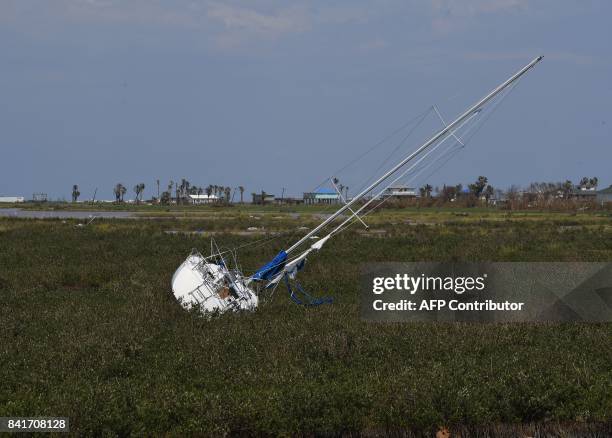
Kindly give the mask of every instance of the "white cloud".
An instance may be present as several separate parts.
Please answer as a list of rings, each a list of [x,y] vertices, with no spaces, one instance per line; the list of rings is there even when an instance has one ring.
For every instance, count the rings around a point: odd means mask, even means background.
[[[312,25],[312,18],[305,9],[296,6],[276,9],[266,13],[251,8],[214,2],[207,5],[207,19],[222,25],[222,29],[213,35],[213,40],[218,48],[225,49],[238,47],[258,39],[274,40],[285,35],[304,32],[310,29]]]
[[[483,14],[507,13],[526,10],[530,0],[432,0],[432,5],[434,16],[432,20],[432,29],[439,34],[447,34],[453,31],[464,28],[470,19]]]
[[[281,9],[270,14],[261,13],[249,8],[218,3],[212,3],[208,8],[208,17],[220,21],[228,29],[232,30],[236,29],[252,33],[271,36],[277,36],[287,33],[298,32],[302,32],[310,27],[309,18],[302,9],[295,7]]]
[[[524,9],[528,6],[529,0],[432,0],[432,6],[436,12],[445,15],[460,17],[469,17],[484,13],[496,13],[511,10],[520,10]]]

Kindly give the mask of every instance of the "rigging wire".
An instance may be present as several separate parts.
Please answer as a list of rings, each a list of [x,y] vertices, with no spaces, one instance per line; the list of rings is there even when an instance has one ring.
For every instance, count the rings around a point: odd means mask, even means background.
[[[457,144],[456,136],[449,134],[436,144],[413,164],[406,169],[405,169],[403,173],[397,177],[390,184],[394,183],[416,169],[420,172],[432,163],[428,163],[425,167],[419,170],[417,166],[438,148],[447,140],[452,137],[456,140],[446,149],[448,150]],[[355,216],[365,207],[369,204],[367,203],[354,214],[350,218],[345,221],[347,225],[343,224],[329,234],[334,235],[344,230],[356,222]],[[288,264],[302,257],[303,253],[288,261],[280,262],[274,265],[270,266],[270,268],[274,268],[283,264]],[[468,123],[473,118],[480,113],[476,113],[461,124],[459,128],[456,129],[452,132],[455,133]],[[372,209],[362,216],[363,217],[371,212],[380,205],[385,202],[387,198]],[[369,202],[371,202],[383,193],[385,189],[383,189],[377,196],[372,198]],[[305,251],[312,251],[309,249]]]
[[[443,162],[426,176],[428,178],[443,167],[456,153],[463,149],[489,119],[498,108],[502,102],[514,89],[519,83],[521,78],[518,80],[502,93],[500,97],[494,101],[488,109],[486,116],[473,125],[468,128],[462,137],[459,133],[460,137],[465,140],[463,145],[451,152],[451,149],[460,143],[456,137],[455,142],[434,160],[426,165],[410,178],[409,181],[413,180],[424,170],[431,165],[436,163],[440,159],[447,153],[450,153]],[[362,218],[374,211],[387,201],[389,197],[382,200],[374,207],[361,215]],[[355,221],[354,217],[347,225],[339,229],[337,233],[345,230],[356,222]],[[406,171],[394,181],[394,182],[406,176]],[[440,142],[436,147],[440,145]],[[413,170],[411,168],[407,170]],[[450,137],[445,137],[446,139]]]
[[[362,184],[358,190],[358,192],[365,187],[368,182],[372,180],[380,169],[405,142],[423,122],[429,116],[433,110],[433,106],[430,106],[424,111],[412,118],[393,131],[371,147],[334,172],[333,175],[337,175],[359,161],[372,152],[381,146],[400,132],[414,123],[415,124],[397,145],[376,170],[371,177]],[[330,204],[323,209],[317,214],[322,215],[336,208],[335,204]],[[310,191],[314,192],[330,181],[330,177],[327,177],[314,188]],[[297,230],[293,230],[290,235],[286,237],[284,241],[285,245],[297,234]]]
[[[391,152],[387,156],[373,172],[371,177],[367,180],[364,183],[358,191],[359,192],[370,182],[377,176],[379,171],[384,167],[395,153],[403,146],[406,141],[429,115],[430,115],[434,108],[432,105],[423,115],[419,120],[417,124],[408,132]]]
[[[390,183],[393,184],[413,172],[414,172],[409,181],[416,179],[424,170],[433,165],[447,155],[441,164],[428,174],[427,178],[439,170],[457,153],[466,147],[469,142],[488,120],[506,97],[511,93],[518,84],[519,80],[501,94],[490,106],[486,112],[484,107],[474,114],[457,128],[439,141],[412,165]],[[436,151],[448,138],[453,138],[453,143],[449,146],[437,157],[426,163],[421,168],[418,167],[428,156]],[[341,224],[340,227],[330,233],[335,235],[345,231],[357,221],[353,214],[347,221],[346,225]],[[362,218],[373,212],[388,200],[391,197],[386,197],[373,207],[361,215]],[[480,115],[486,113],[482,118],[477,117],[477,122],[468,126],[463,135],[458,132],[476,116]],[[371,199],[375,199],[383,193],[385,189],[383,189],[377,196]],[[271,267],[279,266],[288,261],[284,261]],[[292,261],[302,256],[299,255],[289,261]],[[278,285],[278,283],[273,287],[273,293]],[[463,144],[459,141],[459,137],[463,139]],[[360,208],[362,209],[368,204],[367,203]],[[357,210],[357,215],[361,210]],[[459,143],[460,147],[456,147]]]
[[[451,134],[439,142],[415,163],[403,172],[384,188],[380,191],[361,207],[358,211],[365,209],[369,204],[380,197],[388,187],[405,177],[407,175],[416,172],[410,179],[411,180],[415,178],[425,169],[455,146],[457,142],[456,138],[452,144],[443,151],[441,155],[420,168],[418,167],[421,163],[424,160],[431,154],[435,152],[437,148],[441,146],[447,139],[451,138]],[[345,223],[341,224],[336,230],[332,231],[334,235],[346,229],[355,222],[355,218],[349,218]],[[386,202],[391,197],[386,197],[376,205],[364,213],[361,217],[365,217]]]
[[[413,123],[418,120],[417,124],[411,129],[411,133],[427,117],[432,110],[431,106],[424,111],[406,122],[379,141],[371,147],[350,161],[342,167],[332,172],[332,175],[336,175],[347,169],[347,168],[356,163],[381,146],[390,139]],[[323,186],[330,179],[327,176],[323,181],[316,186],[312,191],[316,190]],[[405,141],[406,137],[401,141]]]
[[[382,145],[397,134],[415,122],[415,124],[409,131],[398,143],[377,168],[374,173],[361,187],[363,188],[389,160],[404,144],[408,139],[434,109],[434,106],[430,106],[427,110],[410,119],[367,150],[333,173],[338,174],[359,161]],[[464,139],[464,145],[451,152],[450,150],[459,143],[457,140],[438,157],[421,169],[411,177],[409,181],[413,180],[424,170],[435,163],[442,158],[444,154],[449,154],[440,165],[427,175],[427,178],[439,171],[446,163],[470,141],[488,120],[506,97],[511,93],[518,84],[522,78],[520,78],[502,93],[500,97],[493,102],[484,118],[467,129],[465,133],[460,137]],[[290,232],[280,233],[232,248],[219,254],[223,254],[229,252],[235,252],[244,248],[256,245],[255,248],[265,245],[267,243],[285,236],[285,241],[287,241],[295,236],[298,231],[294,229]],[[378,204],[364,213],[361,217],[364,217],[374,211],[390,198],[386,198]],[[338,233],[343,231],[357,221],[354,216],[352,221],[337,231]],[[336,206],[331,204],[317,214],[323,214]],[[328,177],[311,191],[315,191],[329,181]],[[399,178],[405,177],[408,173],[404,173]],[[414,166],[408,170],[415,170]],[[442,143],[440,142],[436,147]]]

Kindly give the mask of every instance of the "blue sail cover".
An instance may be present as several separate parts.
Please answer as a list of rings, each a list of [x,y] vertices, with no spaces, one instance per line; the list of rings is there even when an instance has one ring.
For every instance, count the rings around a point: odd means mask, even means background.
[[[262,267],[252,276],[253,280],[260,281],[265,280],[269,280],[277,274],[284,268],[287,258],[287,253],[283,250],[276,255],[274,259]]]

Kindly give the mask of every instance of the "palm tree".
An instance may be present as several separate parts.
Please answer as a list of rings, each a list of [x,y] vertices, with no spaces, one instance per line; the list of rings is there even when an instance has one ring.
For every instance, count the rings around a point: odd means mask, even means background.
[[[157,201],[159,204],[160,200],[160,180],[158,179],[156,180],[157,188]]]
[[[172,202],[171,201],[172,195],[172,190],[174,185],[174,181],[172,180],[170,180],[170,181],[167,188],[168,196],[168,203]]]
[[[589,178],[587,177],[583,177],[580,181],[579,183],[579,187],[582,188],[587,188],[587,187],[589,183]]]
[[[488,178],[484,176],[479,176],[477,180],[474,184],[469,184],[469,188],[470,190],[476,198],[479,198],[486,187],[488,182]]]
[[[487,186],[483,193],[485,197],[486,202],[489,203],[489,200],[493,197],[494,193],[494,189],[491,185],[487,185]]]
[[[121,202],[124,202],[124,196],[127,191],[127,188],[121,184],[120,193],[121,198]]]
[[[117,203],[121,202],[121,193],[123,185],[121,183],[117,183],[114,188],[113,190],[115,197]]]
[[[177,204],[180,198],[181,203],[183,203],[187,196],[189,192],[190,188],[190,182],[184,178],[183,179],[182,177],[180,186],[177,189]]]
[[[566,199],[569,198],[571,193],[573,189],[573,184],[570,180],[566,180],[561,186],[561,189],[563,193],[563,197]]]
[[[79,185],[73,185],[72,194],[72,203],[77,202],[79,195],[80,197],[80,192],[78,186]]]
[[[226,203],[229,204],[230,202],[231,188],[229,187],[225,187],[224,190]]]
[[[245,190],[246,189],[242,186],[239,186],[238,188],[240,192],[240,203],[243,204],[243,194]]]
[[[139,184],[135,185],[133,189],[136,194],[136,203],[139,204],[140,202],[141,194],[143,193],[145,186],[144,182]]]
[[[431,196],[431,191],[432,193],[433,187],[429,184],[427,184],[420,188],[420,191],[421,197],[428,198]]]

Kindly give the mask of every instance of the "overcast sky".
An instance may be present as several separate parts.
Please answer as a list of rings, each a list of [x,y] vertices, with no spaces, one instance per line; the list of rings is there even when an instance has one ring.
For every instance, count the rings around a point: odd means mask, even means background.
[[[432,184],[467,182],[485,174],[494,186],[525,185],[532,181],[578,179],[582,176],[599,176],[602,187],[612,183],[612,147],[609,134],[612,123],[612,1],[513,0],[385,0],[367,1],[245,0],[239,1],[169,0],[0,0],[0,195],[20,195],[30,198],[33,192],[46,192],[53,198],[70,198],[72,184],[79,184],[83,198],[90,198],[97,186],[98,198],[111,199],[114,183],[121,182],[129,188],[140,182],[146,183],[145,195],[153,195],[156,178],[164,187],[170,179],[186,178],[196,185],[245,186],[247,192],[264,190],[277,194],[301,195],[415,115],[436,103],[448,120],[537,55],[544,54],[546,59],[524,79],[458,157],[426,181]],[[361,169],[341,175],[346,185],[355,186],[364,176]]]

